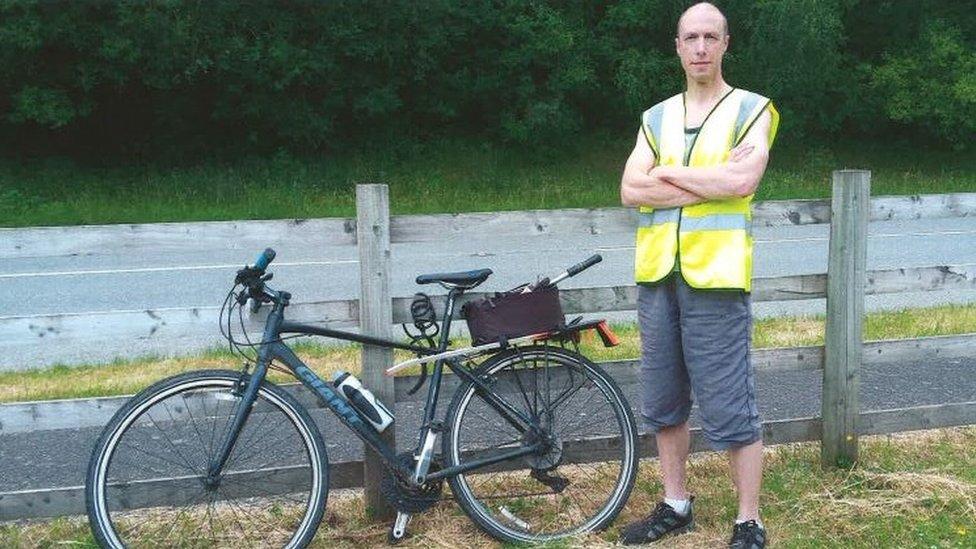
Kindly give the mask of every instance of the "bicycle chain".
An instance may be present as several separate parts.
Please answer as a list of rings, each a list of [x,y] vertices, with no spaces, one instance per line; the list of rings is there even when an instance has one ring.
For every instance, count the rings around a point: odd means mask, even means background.
[[[380,490],[386,500],[398,511],[411,514],[418,514],[430,508],[440,500],[443,489],[443,480],[439,479],[425,482],[421,487],[413,487],[401,479],[391,470],[388,468],[380,484]],[[413,452],[405,452],[397,456],[401,464],[412,470],[415,464]],[[435,459],[430,466],[429,473],[440,469],[439,463]]]

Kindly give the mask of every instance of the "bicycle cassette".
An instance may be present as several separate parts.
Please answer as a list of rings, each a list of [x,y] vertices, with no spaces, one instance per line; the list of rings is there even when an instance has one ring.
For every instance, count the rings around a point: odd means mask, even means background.
[[[434,505],[440,500],[443,488],[443,480],[439,479],[426,482],[420,487],[415,487],[407,484],[388,468],[380,484],[381,492],[386,500],[398,511],[411,514],[415,514],[425,511]],[[412,471],[415,464],[412,452],[398,454],[398,461]],[[435,458],[431,463],[428,473],[433,472],[440,469],[440,465]]]

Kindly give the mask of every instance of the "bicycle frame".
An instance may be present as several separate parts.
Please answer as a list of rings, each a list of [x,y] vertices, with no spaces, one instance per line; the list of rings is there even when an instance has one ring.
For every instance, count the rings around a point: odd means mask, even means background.
[[[443,317],[442,331],[437,348],[422,347],[355,333],[284,321],[284,311],[291,296],[281,291],[267,320],[254,371],[250,376],[235,414],[228,434],[208,471],[207,482],[218,482],[222,470],[256,399],[258,390],[273,359],[287,367],[303,385],[320,397],[329,409],[368,446],[378,454],[386,465],[407,482],[417,484],[412,470],[398,460],[395,448],[382,439],[374,429],[363,421],[347,401],[307,366],[280,338],[280,334],[291,333],[321,336],[390,348],[406,350],[425,355],[432,355],[445,351],[448,347],[451,321],[457,297],[463,293],[463,289],[453,288],[449,291]],[[523,433],[536,425],[520,411],[503,400],[479,379],[455,359],[435,360],[428,390],[418,444],[414,452],[418,456],[427,440],[435,429],[434,419],[445,364],[459,377],[474,384],[481,397],[516,429]],[[435,480],[454,476],[476,469],[530,454],[538,450],[542,442],[533,445],[486,457],[475,459],[465,464],[434,471],[421,479]]]

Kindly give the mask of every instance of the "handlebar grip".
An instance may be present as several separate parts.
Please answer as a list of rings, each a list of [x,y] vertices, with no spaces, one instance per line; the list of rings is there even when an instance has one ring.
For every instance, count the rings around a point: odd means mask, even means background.
[[[274,259],[277,253],[271,248],[267,248],[256,258],[253,268],[263,272]]]
[[[569,276],[574,276],[580,272],[602,261],[602,256],[598,254],[594,254],[594,255],[579,263],[571,267],[566,271]]]

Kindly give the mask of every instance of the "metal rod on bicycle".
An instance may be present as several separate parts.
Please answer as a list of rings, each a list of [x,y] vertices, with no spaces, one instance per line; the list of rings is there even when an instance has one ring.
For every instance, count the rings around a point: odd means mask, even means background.
[[[554,286],[564,279],[574,276],[580,272],[602,261],[602,256],[598,254],[594,254],[585,260],[567,269],[555,277],[551,279],[547,277],[541,280],[535,284],[530,286],[531,290],[539,289],[547,287]]]
[[[431,355],[411,359],[398,363],[384,371],[386,375],[392,375],[396,372],[411,366],[426,362],[441,360],[483,352],[499,348],[503,345],[499,342],[494,342],[481,345],[451,350]],[[528,342],[545,337],[552,332],[541,332],[510,339],[506,342],[510,345]]]

